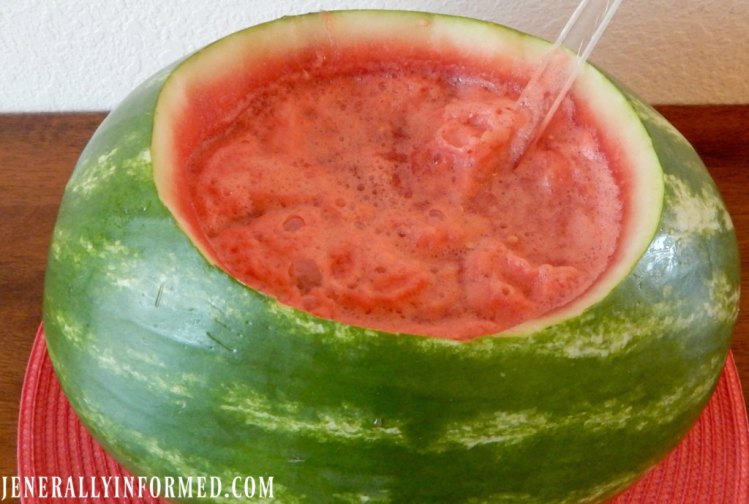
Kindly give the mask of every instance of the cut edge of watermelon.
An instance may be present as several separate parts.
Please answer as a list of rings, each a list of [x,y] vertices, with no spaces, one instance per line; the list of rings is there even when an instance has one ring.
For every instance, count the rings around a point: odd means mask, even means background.
[[[208,136],[209,124],[222,121],[234,113],[244,89],[233,75],[252,75],[252,70],[273,64],[282,73],[284,56],[300,50],[320,48],[330,50],[345,44],[417,43],[434,50],[459,51],[467,57],[502,58],[526,76],[548,46],[547,42],[500,25],[453,16],[412,12],[384,11],[335,11],[290,17],[237,32],[206,47],[180,63],[168,77],[160,93],[154,116],[151,150],[155,184],[160,198],[185,233],[209,263],[221,267],[190,206],[180,195],[186,193],[184,182],[176,175],[195,145]],[[607,269],[590,289],[568,304],[540,317],[526,321],[494,336],[525,336],[578,316],[602,300],[627,277],[650,245],[659,223],[663,207],[664,189],[663,171],[651,139],[640,118],[625,95],[611,80],[591,65],[585,65],[571,91],[578,102],[582,102],[595,123],[607,127],[599,130],[606,144],[620,147],[615,150],[629,184],[624,191],[624,216],[618,250]],[[211,100],[214,117],[193,117],[191,104],[196,100]]]

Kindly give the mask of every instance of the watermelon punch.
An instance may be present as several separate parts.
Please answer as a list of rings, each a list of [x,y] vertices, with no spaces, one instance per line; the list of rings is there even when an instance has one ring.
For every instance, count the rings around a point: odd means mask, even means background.
[[[130,472],[151,476],[214,475],[229,481],[238,474],[272,475],[277,502],[502,502],[557,503],[602,502],[623,490],[662,459],[684,437],[709,399],[725,362],[739,301],[739,258],[733,225],[713,181],[693,148],[667,121],[624,86],[592,65],[586,65],[546,130],[515,168],[507,164],[512,133],[529,119],[513,106],[548,43],[497,24],[452,16],[398,11],[340,11],[284,18],[235,33],[192,54],[147,80],[107,117],[84,150],[67,187],[54,232],[45,283],[44,320],[49,354],[70,404],[99,442]]]

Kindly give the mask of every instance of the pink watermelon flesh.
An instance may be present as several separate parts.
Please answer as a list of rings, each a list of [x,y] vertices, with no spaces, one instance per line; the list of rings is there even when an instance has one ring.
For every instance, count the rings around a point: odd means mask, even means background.
[[[626,184],[615,155],[600,141],[596,126],[579,103],[568,97],[538,144],[515,170],[504,163],[511,132],[526,119],[511,108],[522,83],[509,74],[441,56],[441,61],[391,57],[387,64],[373,63],[366,54],[349,54],[344,65],[299,67],[274,80],[257,78],[250,84],[241,76],[216,88],[195,92],[220,104],[223,90],[244,94],[241,110],[227,111],[216,127],[192,148],[186,143],[179,198],[192,210],[204,244],[219,265],[235,278],[288,304],[328,319],[381,330],[463,339],[494,333],[559,309],[586,292],[615,259],[624,215]]]

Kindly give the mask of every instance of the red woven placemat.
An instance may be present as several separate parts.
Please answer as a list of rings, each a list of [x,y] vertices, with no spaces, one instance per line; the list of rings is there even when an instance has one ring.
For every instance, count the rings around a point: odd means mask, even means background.
[[[729,355],[723,374],[713,396],[694,427],[678,447],[663,461],[626,492],[613,500],[611,504],[749,504],[749,427],[744,399],[733,357]],[[69,405],[60,387],[47,354],[43,331],[40,326],[31,354],[25,378],[21,401],[18,431],[18,475],[22,477],[33,476],[59,476],[63,478],[129,476],[93,439],[81,424]],[[88,499],[88,502],[115,504],[137,503],[162,504],[167,502],[147,496],[143,498]],[[22,498],[23,504],[34,504],[44,499]],[[54,502],[66,502],[65,498]]]

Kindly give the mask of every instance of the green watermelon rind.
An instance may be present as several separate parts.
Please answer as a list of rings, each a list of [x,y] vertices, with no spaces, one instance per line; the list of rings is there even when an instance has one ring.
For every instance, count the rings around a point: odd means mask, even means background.
[[[607,498],[623,489],[666,454],[686,433],[708,400],[722,370],[737,313],[739,290],[738,252],[733,226],[716,188],[697,154],[673,127],[629,91],[622,92],[648,134],[661,165],[665,191],[658,226],[649,246],[622,282],[580,314],[531,333],[482,337],[466,343],[361,329],[321,319],[280,304],[232,279],[203,257],[161,201],[154,185],[151,142],[156,104],[174,66],[146,81],[107,117],[85,149],[66,190],[53,237],[45,285],[44,320],[49,352],[59,379],[74,409],[100,442],[127,468],[141,475],[214,475],[229,481],[236,475],[272,475],[277,502],[589,502]],[[506,30],[496,25],[442,16],[411,14],[461,26]],[[347,16],[378,16],[374,11]]]

